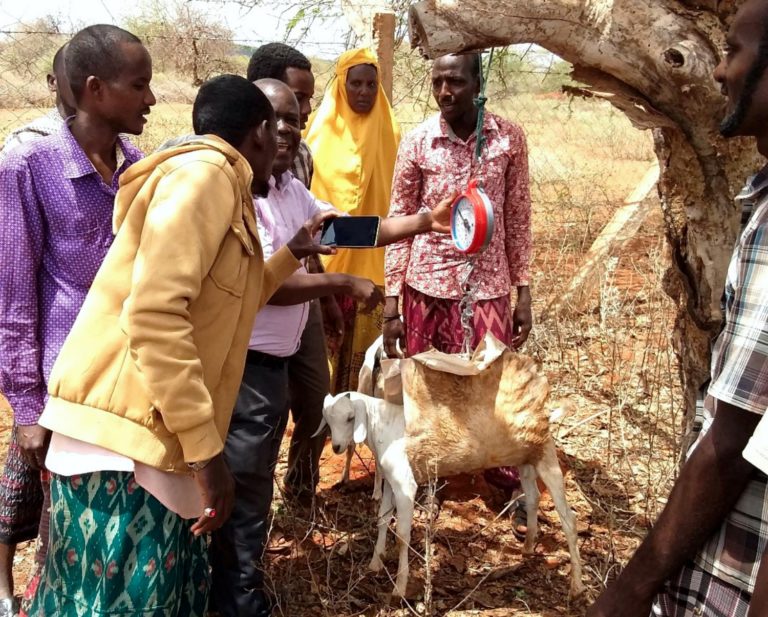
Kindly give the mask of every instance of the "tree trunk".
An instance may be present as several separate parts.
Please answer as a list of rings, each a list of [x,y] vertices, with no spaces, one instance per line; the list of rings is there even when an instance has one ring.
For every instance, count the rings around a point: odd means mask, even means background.
[[[741,0],[461,0],[428,0],[412,5],[409,16],[412,43],[432,58],[447,53],[519,43],[537,43],[574,65],[574,78],[610,95],[607,99],[626,114],[637,127],[654,129],[654,142],[661,169],[659,187],[667,237],[672,247],[673,263],[663,282],[665,291],[677,302],[678,312],[674,339],[679,358],[687,412],[692,410],[696,391],[709,374],[709,347],[721,324],[720,302],[728,262],[736,236],[740,217],[732,197],[760,164],[752,140],[723,140],[717,130],[724,110],[724,99],[712,77],[729,20]]]

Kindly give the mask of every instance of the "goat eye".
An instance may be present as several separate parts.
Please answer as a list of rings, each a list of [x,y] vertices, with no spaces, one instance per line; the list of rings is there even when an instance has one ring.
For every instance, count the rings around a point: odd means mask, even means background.
[[[347,422],[349,423],[353,422],[354,418],[354,416],[350,416],[349,418],[348,416]]]

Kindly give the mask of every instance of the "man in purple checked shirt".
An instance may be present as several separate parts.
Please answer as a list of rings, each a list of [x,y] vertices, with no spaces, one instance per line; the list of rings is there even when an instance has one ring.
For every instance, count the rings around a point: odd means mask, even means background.
[[[16,430],[12,428],[12,435],[9,443],[4,466],[0,478],[0,617],[14,616],[18,609],[14,596],[13,563],[17,544],[37,537],[43,503],[43,492],[39,470],[32,468],[22,453],[16,439]],[[0,160],[21,144],[60,132],[66,118],[75,114],[75,103],[64,70],[64,54],[66,43],[54,54],[51,71],[47,76],[48,89],[55,94],[55,107],[46,114],[8,133],[0,153]]]
[[[0,388],[13,408],[19,445],[31,464],[42,470],[49,437],[48,431],[36,424],[45,404],[48,374],[113,239],[112,226],[113,203],[120,175],[144,155],[118,134],[140,134],[155,98],[149,86],[152,75],[151,58],[139,39],[130,33],[112,25],[96,25],[83,29],[72,38],[64,56],[65,69],[76,103],[76,116],[58,133],[15,148],[0,164],[0,348]],[[45,505],[40,533],[44,544],[47,539],[47,509]],[[44,550],[36,558],[38,565],[44,561]],[[34,592],[34,578],[27,593]]]

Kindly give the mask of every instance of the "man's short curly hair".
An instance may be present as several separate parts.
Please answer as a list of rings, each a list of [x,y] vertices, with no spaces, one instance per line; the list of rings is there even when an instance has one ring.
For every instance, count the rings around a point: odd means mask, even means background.
[[[120,44],[141,44],[141,40],[133,34],[117,26],[106,24],[97,24],[85,28],[76,33],[65,47],[64,54],[65,71],[76,101],[80,100],[85,89],[87,79],[92,75],[106,81],[116,79],[124,68],[125,60]]]
[[[305,55],[294,48],[283,43],[275,42],[263,45],[254,51],[250,59],[247,70],[247,79],[252,82],[260,79],[269,78],[285,81],[285,73],[288,68],[294,68],[311,71],[312,65]]]

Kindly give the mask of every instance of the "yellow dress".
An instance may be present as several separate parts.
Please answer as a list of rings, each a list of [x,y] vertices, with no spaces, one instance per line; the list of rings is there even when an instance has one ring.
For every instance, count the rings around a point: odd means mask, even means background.
[[[321,104],[309,118],[304,137],[313,155],[315,169],[310,190],[317,197],[352,215],[371,215],[386,217],[389,211],[392,181],[400,135],[400,129],[380,82],[373,109],[366,114],[357,113],[349,106],[345,86],[348,71],[354,66],[369,64],[379,69],[376,57],[369,49],[353,49],[339,56],[334,76],[329,83]],[[332,391],[355,390],[357,382],[357,375],[365,351],[381,332],[381,309],[370,315],[358,313],[354,304],[348,300],[340,302],[345,315],[345,333],[340,352],[331,358]],[[384,248],[371,249],[339,249],[336,255],[322,257],[326,272],[346,273],[370,279],[381,287],[384,282]]]

